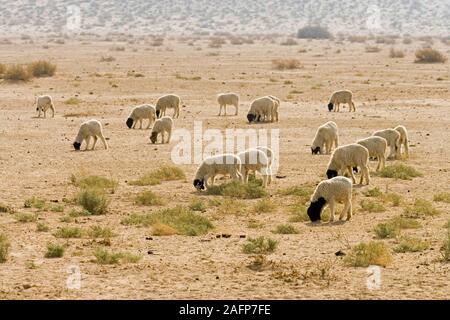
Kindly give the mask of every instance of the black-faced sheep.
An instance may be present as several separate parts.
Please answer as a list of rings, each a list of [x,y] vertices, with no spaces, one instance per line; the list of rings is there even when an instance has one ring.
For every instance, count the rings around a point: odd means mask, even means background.
[[[339,108],[340,104],[348,104],[350,113],[353,109],[354,113],[356,110],[355,105],[352,99],[353,95],[351,91],[347,90],[340,90],[342,91],[338,91],[334,92],[330,98],[328,106],[328,110],[331,111],[334,109],[335,112],[339,112]]]
[[[79,131],[74,141],[73,146],[75,150],[80,150],[82,142],[86,139],[86,146],[85,150],[88,150],[90,142],[91,137],[93,137],[94,141],[93,145],[91,150],[94,150],[98,138],[102,139],[105,149],[108,149],[108,146],[104,137],[101,123],[97,120],[93,119],[85,122],[80,125]]]
[[[336,123],[332,121],[330,121],[319,127],[317,131],[312,144],[311,149],[312,154],[320,154],[324,153],[326,154],[330,154],[333,145],[333,143],[336,149],[338,146],[338,129]]]
[[[173,119],[174,118],[178,118],[179,116],[181,100],[180,97],[174,94],[169,94],[159,98],[156,103],[156,115],[159,119],[160,117],[165,116],[166,110],[167,109],[174,109]]]
[[[147,104],[143,105],[141,105],[134,108],[128,117],[126,123],[127,127],[131,129],[131,128],[135,128],[137,123],[139,122],[140,124],[139,129],[142,129],[142,123],[144,119],[148,119],[148,124],[146,128],[147,130],[155,120],[156,116],[156,111],[155,107]]]
[[[247,117],[249,123],[254,122],[258,122],[262,120],[267,119],[272,122],[275,120],[276,101],[269,97],[270,96],[266,96],[254,100],[251,104],[250,108],[248,112]]]
[[[371,183],[370,182],[370,177],[368,164],[369,158],[369,152],[366,148],[361,145],[357,144],[348,144],[335,149],[331,156],[330,162],[329,162],[326,174],[329,179],[331,178],[345,173],[346,169],[350,173],[353,183],[357,183],[355,177],[353,173],[353,167],[360,167],[362,172],[361,173],[360,184],[362,184],[365,178],[367,184]]]
[[[344,202],[344,208],[340,215],[340,220],[342,220],[347,213],[347,221],[351,219],[352,215],[352,181],[346,177],[338,176],[319,183],[316,188],[311,198],[311,203],[307,210],[307,214],[312,222],[319,221],[321,218],[321,214],[324,207],[328,204],[330,211],[330,222],[333,222],[335,218],[335,204],[339,202]]]
[[[156,120],[152,129],[151,136],[150,134],[150,139],[153,144],[157,142],[158,135],[161,134],[162,142],[161,141],[162,144],[171,142],[170,141],[173,127],[173,122],[172,118],[168,116],[165,116],[161,118]],[[166,132],[168,135],[166,142],[165,140],[165,136]]]
[[[219,104],[220,108],[218,116],[219,115],[220,116],[222,112],[222,108],[224,108],[225,117],[227,115],[226,106],[229,105],[233,105],[235,108],[235,115],[238,115],[239,100],[239,96],[235,93],[222,93],[217,96],[217,100]]]
[[[38,117],[42,116],[41,115],[41,112],[43,112],[44,116],[45,119],[46,117],[46,113],[49,108],[52,112],[52,116],[54,119],[54,111],[55,113],[54,107],[51,96],[47,95],[43,95],[45,96],[41,96],[37,97],[36,102],[36,106],[37,104],[36,110],[38,113]]]
[[[215,177],[220,174],[225,175],[230,175],[233,180],[242,181],[241,166],[241,162],[240,158],[236,155],[232,154],[222,154],[207,158],[204,160],[197,170],[195,176],[193,183],[194,187],[198,190],[205,190],[205,186],[208,190],[214,183]],[[208,182],[211,178],[211,184]]]

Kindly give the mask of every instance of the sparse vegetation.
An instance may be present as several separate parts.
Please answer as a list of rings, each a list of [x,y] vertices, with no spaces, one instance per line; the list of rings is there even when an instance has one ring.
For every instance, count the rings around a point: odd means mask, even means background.
[[[200,199],[193,199],[190,204],[189,207],[190,209],[194,211],[198,211],[202,212],[206,210],[207,207],[205,203]]]
[[[215,207],[217,207],[217,213],[221,215],[226,215],[231,214],[238,215],[243,214],[247,212],[247,204],[242,201],[231,198],[226,198],[214,204]]]
[[[396,193],[387,193],[383,195],[383,201],[391,203],[391,205],[395,207],[399,206],[402,202],[403,199],[401,195]]]
[[[389,265],[392,261],[392,257],[387,246],[384,243],[372,241],[367,243],[360,243],[353,247],[352,248],[350,253],[345,257],[344,261],[347,265],[355,267],[367,267],[370,265],[377,265],[385,267]]]
[[[46,205],[46,201],[37,197],[33,196],[34,197],[25,200],[24,203],[24,207],[27,208],[43,209],[45,206]]]
[[[447,234],[443,244],[440,249],[441,254],[444,261],[449,262],[450,260],[450,220],[447,226]]]
[[[87,232],[87,235],[91,238],[102,238],[107,239],[113,237],[114,235],[113,231],[108,227],[95,226],[91,226]]]
[[[417,200],[416,198],[413,204],[406,207],[404,211],[404,215],[407,217],[412,218],[418,218],[422,217],[438,215],[440,212],[433,206],[432,202],[428,201],[427,200],[418,198]]]
[[[14,209],[10,206],[6,205],[2,203],[0,203],[0,213],[14,213]]]
[[[111,56],[103,56],[100,58],[100,62],[114,62],[116,60],[115,57]]]
[[[76,186],[82,189],[104,190],[110,191],[108,192],[113,193],[116,191],[118,184],[117,180],[116,180],[94,175],[88,175],[82,174],[76,175],[72,174],[70,178],[71,183]]]
[[[430,48],[424,48],[416,51],[415,55],[416,57],[415,63],[444,63],[447,61],[447,57],[443,54],[437,50]]]
[[[374,46],[367,46],[365,49],[366,52],[369,53],[376,53],[381,51],[382,50],[378,47]]]
[[[283,225],[278,225],[274,231],[274,233],[281,234],[298,234],[299,232],[295,226],[288,224],[281,224]]]
[[[3,263],[7,261],[7,259],[10,247],[10,243],[6,235],[1,233],[0,234],[0,263]]]
[[[441,202],[450,203],[450,192],[444,192],[434,195],[433,200],[433,201],[437,202]]]
[[[37,225],[37,229],[35,229],[39,232],[48,232],[49,230],[49,226],[47,224],[43,223],[38,223]]]
[[[276,248],[278,244],[279,243],[275,240],[262,236],[255,238],[248,238],[246,242],[245,244],[244,242],[242,249],[244,253],[249,254],[265,254],[272,253]]]
[[[183,171],[179,168],[174,166],[164,166],[152,171],[147,173],[138,179],[129,182],[130,185],[143,186],[148,186],[160,184],[163,181],[171,181],[176,180],[185,179],[185,175]]]
[[[390,50],[389,57],[392,58],[404,58],[405,56],[405,55],[404,51],[392,48]]]
[[[47,246],[47,251],[45,255],[46,258],[59,258],[63,256],[65,251],[65,247],[62,245],[54,243],[49,243]]]
[[[103,191],[98,190],[94,189],[85,189],[78,192],[76,199],[76,203],[91,214],[94,215],[99,215],[106,214],[108,209],[109,202],[106,196]]]
[[[147,189],[147,191],[140,192],[135,198],[135,203],[139,205],[146,206],[148,206],[163,205],[165,202],[162,198],[151,191]]]
[[[44,60],[38,60],[40,61],[33,62],[28,65],[28,73],[35,77],[50,77],[54,75],[56,71],[56,65]]]
[[[300,202],[298,202],[291,206],[290,205],[291,212],[294,214],[290,217],[289,222],[303,222],[310,221],[310,219],[308,215],[307,214],[307,210],[306,206],[302,203]]]
[[[9,65],[3,75],[3,79],[13,82],[20,81],[27,81],[31,79],[31,76],[27,69],[24,66],[15,64],[17,65]]]
[[[382,177],[398,179],[403,180],[413,180],[411,179],[417,177],[421,177],[424,175],[418,171],[414,168],[410,166],[402,164],[393,164],[395,165],[390,165],[383,168],[378,174]]]
[[[361,208],[362,210],[367,212],[374,213],[383,212],[386,210],[384,206],[382,204],[375,201],[370,200],[366,199],[364,199],[360,202]]]
[[[379,223],[379,224],[375,226],[374,231],[377,237],[381,239],[391,238],[395,238],[399,236],[402,229],[414,229],[422,227],[419,222],[415,220],[410,218],[399,217],[395,217],[383,223]]]
[[[269,198],[264,198],[259,200],[258,200],[253,209],[256,213],[264,213],[274,211],[276,208],[276,204]]]
[[[81,102],[81,100],[75,97],[70,97],[72,98],[67,99],[64,103],[68,105],[79,105]]]
[[[36,222],[38,217],[38,215],[34,213],[20,212],[15,214],[14,213],[14,218],[19,222],[25,223],[32,222]]]
[[[275,69],[282,70],[289,70],[296,69],[300,68],[301,65],[299,60],[295,59],[274,59],[273,61],[272,59],[272,64]]]
[[[399,243],[398,244],[394,249],[395,252],[403,253],[408,252],[416,252],[425,250],[429,248],[429,243],[426,241],[421,240],[417,238],[410,237],[404,236],[399,239]]]
[[[382,191],[377,187],[370,189],[362,192],[363,195],[367,197],[379,197],[383,195]]]
[[[331,33],[324,27],[318,26],[306,26],[298,30],[297,34],[297,38],[304,39],[332,39],[333,37]]]
[[[82,236],[82,231],[80,228],[76,227],[62,227],[55,232],[54,235],[57,238],[63,238],[67,239],[72,238],[81,238]]]
[[[285,196],[297,196],[309,200],[310,197],[314,191],[312,187],[306,186],[292,186],[294,187],[289,187],[278,191],[279,194]]]
[[[228,183],[224,183],[220,185],[215,185],[211,187],[206,192],[211,195],[222,195],[222,196],[238,198],[243,199],[253,199],[265,197],[268,193],[262,187],[259,183],[249,180],[249,183],[247,184],[237,181],[232,181]]]
[[[141,258],[140,256],[129,254],[131,253],[117,252],[110,252],[107,250],[103,248],[98,248],[93,253],[96,259],[96,263],[103,265],[117,264],[121,262],[124,263],[138,263]]]
[[[122,220],[122,224],[127,225],[138,225],[147,227],[159,224],[168,226],[175,230],[177,234],[192,236],[202,235],[208,232],[213,226],[211,222],[205,217],[201,216],[182,206],[176,206],[175,208],[163,209],[153,213],[145,214],[133,214]]]

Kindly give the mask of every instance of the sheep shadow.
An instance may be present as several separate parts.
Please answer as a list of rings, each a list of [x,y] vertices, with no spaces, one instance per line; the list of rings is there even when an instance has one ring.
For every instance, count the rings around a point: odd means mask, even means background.
[[[348,221],[344,220],[336,220],[338,221],[331,222],[327,221],[325,222],[319,221],[321,222],[312,222],[306,223],[307,226],[314,227],[330,227],[343,225]]]

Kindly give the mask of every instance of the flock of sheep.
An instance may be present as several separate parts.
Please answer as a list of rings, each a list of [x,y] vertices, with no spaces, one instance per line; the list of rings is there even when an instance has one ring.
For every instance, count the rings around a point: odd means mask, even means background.
[[[400,158],[402,154],[402,145],[405,156],[409,156],[407,129],[403,126],[376,131],[369,137],[359,140],[355,143],[339,146],[339,138],[338,128],[335,122],[329,121],[318,128],[311,146],[311,154],[331,154],[326,173],[328,179],[323,181],[318,184],[311,198],[307,213],[312,222],[318,221],[326,204],[330,210],[330,222],[334,222],[335,204],[339,202],[344,202],[344,208],[340,216],[341,221],[346,216],[348,221],[352,215],[352,187],[356,180],[354,173],[361,169],[360,184],[370,184],[369,159],[374,158],[378,159],[377,171],[382,169],[385,165],[387,147],[390,151],[388,157]],[[263,180],[263,188],[272,182],[272,173],[273,151],[264,145],[234,154],[221,154],[206,158],[200,165],[195,174],[193,185],[199,191],[212,186],[217,175],[229,175],[232,179],[247,183],[250,171],[261,173]],[[179,96],[172,94],[162,96],[158,99],[155,106],[146,104],[135,107],[126,120],[126,127],[135,129],[138,123],[141,130],[144,120],[148,120],[147,130],[153,124],[150,137],[151,143],[156,143],[160,134],[162,143],[169,143],[174,122],[171,116],[165,116],[167,109],[174,109],[173,118],[179,118],[181,100]],[[280,100],[273,96],[266,96],[256,99],[252,102],[247,114],[248,123],[264,121],[278,122],[278,109],[280,105]],[[89,149],[91,137],[95,140],[91,149],[94,150],[98,137],[102,140],[104,147],[108,149],[107,143],[102,131],[102,124],[97,120],[93,119],[82,123],[73,145],[76,150],[80,150],[82,142],[86,141],[86,150]],[[352,92],[347,90],[333,92],[328,104],[328,110],[338,112],[340,104],[347,104],[351,113],[356,111]],[[235,116],[239,112],[239,96],[234,93],[218,94],[217,100],[220,108],[219,115],[227,113],[226,109],[227,105],[235,106]],[[37,100],[37,111],[46,117],[46,111],[51,109],[53,118],[55,111],[51,96],[39,96]],[[344,177],[348,173],[352,179]]]

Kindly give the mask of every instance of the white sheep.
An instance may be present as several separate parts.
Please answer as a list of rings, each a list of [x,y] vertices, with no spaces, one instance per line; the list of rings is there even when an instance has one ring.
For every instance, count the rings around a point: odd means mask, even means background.
[[[264,120],[268,120],[272,122],[274,121],[275,117],[276,105],[276,101],[268,96],[266,96],[254,100],[251,104],[249,111],[248,110],[247,118],[250,123],[256,121],[261,121],[261,117]]]
[[[387,140],[387,145],[390,149],[389,158],[396,157],[394,158],[399,158],[400,140],[400,134],[397,130],[393,129],[385,129],[383,130],[379,130],[373,133],[372,136],[378,136],[383,138]]]
[[[318,128],[312,144],[311,149],[312,154],[320,154],[324,153],[326,154],[330,154],[333,145],[333,143],[336,149],[338,146],[338,128],[336,123],[332,121],[329,121]]]
[[[152,143],[156,143],[158,135],[161,134],[162,139],[162,143],[168,143],[170,142],[173,126],[173,122],[172,118],[168,116],[165,116],[161,118],[156,120],[152,129],[150,139]],[[168,135],[166,142],[165,140],[165,136],[166,132]]]
[[[339,108],[340,104],[348,104],[349,108],[349,111],[356,111],[355,105],[352,99],[353,99],[353,95],[351,91],[347,90],[342,90],[340,91],[335,91],[330,98],[328,106],[328,110],[331,111],[334,109],[335,112],[339,112]]]
[[[369,152],[366,148],[359,144],[349,144],[347,145],[341,146],[335,149],[333,153],[329,162],[326,174],[329,179],[343,173],[347,170],[349,171],[352,178],[353,183],[357,183],[355,177],[353,173],[353,167],[360,167],[362,172],[361,173],[360,184],[362,184],[364,178],[367,184],[370,184],[370,179],[368,163],[369,159]]]
[[[401,153],[401,146],[403,145],[404,150],[406,157],[409,157],[409,140],[407,131],[406,127],[400,125],[394,128],[394,129],[400,133],[399,148],[399,156]]]
[[[75,150],[80,150],[81,145],[84,140],[86,140],[86,146],[85,150],[88,150],[90,142],[91,137],[93,137],[94,141],[93,145],[91,150],[94,150],[98,138],[102,139],[105,149],[108,149],[108,145],[107,145],[105,137],[104,137],[101,123],[97,120],[93,119],[82,123],[80,127],[77,135],[73,144]]]
[[[215,178],[218,174],[227,175],[229,174],[233,180],[242,181],[241,166],[241,162],[240,158],[236,155],[232,154],[222,154],[207,158],[204,160],[197,170],[195,176],[193,183],[194,187],[198,190],[205,190],[205,186],[208,190],[214,183]],[[210,185],[209,181],[210,178],[212,180]]]
[[[263,177],[263,187],[266,187],[268,178],[271,176],[271,171],[268,157],[264,151],[257,149],[248,149],[244,151],[237,154],[241,161],[242,166],[241,171],[243,177],[243,181],[247,184],[250,171],[259,172]]]
[[[340,215],[340,220],[343,220],[345,214],[347,214],[347,221],[351,219],[352,215],[352,182],[349,178],[338,176],[327,180],[321,181],[317,186],[311,198],[311,203],[307,210],[307,214],[312,222],[320,220],[321,213],[324,207],[328,204],[330,211],[330,222],[333,222],[335,218],[335,205],[337,202],[344,203],[344,208]]]
[[[222,108],[224,108],[225,116],[227,115],[226,108],[227,105],[233,105],[235,108],[235,115],[238,115],[239,97],[236,93],[222,93],[217,96],[217,100],[219,104],[220,108],[218,116],[219,115],[220,116],[222,112]]]
[[[126,124],[130,129],[135,127],[139,121],[140,125],[139,129],[142,129],[142,123],[144,119],[148,119],[149,120],[148,125],[146,129],[148,129],[155,120],[156,116],[156,108],[151,105],[146,104],[135,107],[134,109],[133,109],[127,119]]]
[[[272,180],[272,164],[274,160],[274,155],[272,149],[268,147],[262,146],[257,146],[256,149],[263,151],[266,155],[268,159],[270,172],[268,179],[268,184],[271,184]]]
[[[386,155],[385,155],[387,147],[387,143],[386,139],[383,138],[378,136],[372,136],[367,138],[359,140],[356,143],[366,147],[369,152],[369,157],[373,157],[378,159],[378,164],[376,170],[377,171],[384,168],[385,167]]]
[[[180,97],[174,94],[169,94],[161,97],[157,100],[156,105],[156,114],[158,118],[159,118],[165,115],[166,111],[166,109],[174,109],[173,119],[174,118],[178,118],[179,116],[181,100]],[[183,107],[185,107],[184,104]]]
[[[38,111],[38,117],[40,117],[42,111],[44,114],[44,118],[46,118],[46,111],[49,109],[51,109],[52,113],[52,117],[54,118],[54,107],[51,96],[47,95],[43,95],[45,96],[41,96],[37,97],[36,102],[37,108],[36,106],[36,111]]]

